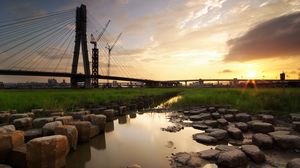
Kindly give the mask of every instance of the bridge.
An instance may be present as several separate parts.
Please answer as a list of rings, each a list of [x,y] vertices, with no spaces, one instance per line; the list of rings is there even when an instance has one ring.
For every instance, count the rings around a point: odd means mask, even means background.
[[[142,71],[141,67],[137,61],[131,58],[126,58],[122,52],[122,47],[116,44],[121,35],[114,39],[107,30],[110,21],[104,26],[91,14],[87,10],[85,4],[75,9],[47,13],[39,16],[26,17],[13,20],[8,20],[0,23],[0,75],[36,76],[45,77],[65,77],[70,79],[71,87],[78,87],[78,83],[83,82],[85,87],[99,88],[99,80],[110,80],[125,81],[142,82],[149,86],[176,86],[180,83],[197,82],[246,82],[248,79],[197,79],[175,80],[161,81],[153,80],[151,75],[145,75],[147,72],[137,73]],[[278,82],[278,80],[255,80],[259,82]],[[96,39],[93,35],[89,38],[88,34],[98,35]],[[292,80],[286,82],[300,82],[299,80],[294,81]],[[88,45],[89,41],[94,47]],[[124,59],[130,59],[130,61],[124,61]],[[98,32],[100,28],[102,29],[100,33]],[[82,66],[78,65],[82,62]]]

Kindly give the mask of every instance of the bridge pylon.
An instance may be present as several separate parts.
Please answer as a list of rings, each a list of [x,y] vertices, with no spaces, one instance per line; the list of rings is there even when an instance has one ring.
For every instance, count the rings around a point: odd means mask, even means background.
[[[78,87],[78,82],[84,82],[85,87],[89,88],[90,86],[91,88],[91,75],[90,70],[88,53],[87,42],[87,38],[86,34],[87,28],[87,15],[86,6],[82,4],[80,7],[77,7],[76,12],[76,20],[75,39],[75,43],[73,57],[72,67],[71,74],[72,74],[71,79],[71,86],[74,87]],[[84,79],[76,77],[77,75],[78,65],[80,50],[80,45],[82,49],[82,53],[84,72]]]

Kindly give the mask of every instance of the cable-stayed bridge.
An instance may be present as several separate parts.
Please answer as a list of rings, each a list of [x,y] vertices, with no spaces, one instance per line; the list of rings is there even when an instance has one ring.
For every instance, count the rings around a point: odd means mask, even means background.
[[[85,4],[75,9],[54,12],[32,17],[26,17],[13,20],[9,20],[0,22],[0,75],[44,76],[59,77],[69,77],[73,87],[77,86],[78,82],[83,82],[86,87],[99,87],[98,79],[129,81],[141,82],[152,85],[158,82],[150,79],[150,75],[141,69],[137,69],[138,62],[131,58],[127,58],[122,54],[123,48],[117,44],[117,40],[109,32],[105,31],[108,25],[104,26],[92,15],[86,9]],[[92,49],[92,45],[88,45],[90,42],[94,44],[93,39],[89,36],[92,34],[97,35],[102,28],[103,30],[101,37],[97,39],[97,43]]]

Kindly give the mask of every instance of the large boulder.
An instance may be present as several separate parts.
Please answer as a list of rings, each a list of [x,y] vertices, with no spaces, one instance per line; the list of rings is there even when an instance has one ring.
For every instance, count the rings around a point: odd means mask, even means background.
[[[27,130],[24,132],[25,142],[27,142],[35,138],[38,138],[43,136],[43,132],[42,129],[38,128],[40,129],[33,129]]]
[[[75,150],[77,149],[78,136],[78,132],[75,126],[71,125],[62,125],[55,128],[55,135],[65,135],[67,137],[68,141],[68,142],[70,149]]]
[[[60,135],[52,135],[54,136],[49,136],[38,138],[32,140],[27,143],[27,164],[29,168],[60,168],[65,167],[66,163],[66,159],[68,146],[68,141],[66,136]]]
[[[255,133],[252,137],[252,143],[260,147],[260,148],[267,149],[271,149],[273,146],[273,141],[272,137],[266,134],[258,133],[256,135]]]
[[[73,123],[73,117],[71,116],[61,116],[63,117],[58,117],[54,120],[57,121],[61,121],[63,125],[67,125],[71,123],[72,121]]]
[[[12,149],[21,145],[24,144],[24,132],[22,131],[13,131],[15,132],[1,133],[0,136],[0,163],[5,163],[7,161],[9,154],[12,150]]]
[[[24,118],[19,118],[14,120],[13,123],[13,124],[16,128],[17,129],[26,129],[31,127],[32,125],[32,118],[28,117]]]
[[[251,115],[250,115],[246,113],[239,113],[235,115],[235,120],[239,122],[247,122],[252,120]]]
[[[205,135],[201,133],[196,133],[198,134],[194,134],[193,137],[194,140],[200,143],[207,144],[215,144],[217,141],[217,139],[211,136]]]
[[[275,145],[280,148],[285,149],[300,149],[300,137],[295,135],[273,135],[275,134],[271,135],[273,137]]]
[[[299,168],[300,166],[300,158],[296,158],[291,160],[287,163],[287,164],[286,168]]]
[[[78,141],[81,142],[88,142],[90,139],[91,132],[91,128],[92,124],[90,122],[86,121],[78,121],[74,122],[70,123],[70,124],[75,126],[78,132]]]
[[[37,118],[33,120],[33,127],[36,128],[42,128],[46,123],[53,122],[54,119],[51,117],[48,117],[44,118]]]
[[[229,150],[231,151],[226,151],[219,154],[217,161],[217,165],[220,167],[233,168],[246,168],[248,163],[248,161],[246,155],[240,150]]]
[[[243,134],[241,130],[237,128],[233,127],[230,127],[227,129],[229,137],[236,140],[242,140],[243,138]]]
[[[105,131],[106,117],[105,115],[99,114],[97,115],[95,115],[92,119],[92,121],[91,121],[93,125],[95,125],[99,127],[99,131],[102,133]]]
[[[266,133],[273,132],[274,130],[274,128],[272,124],[263,122],[253,122],[251,125],[252,131],[256,133]]]
[[[257,146],[253,145],[243,145],[241,148],[242,151],[252,160],[256,163],[262,163],[266,161],[265,155],[264,154]]]
[[[26,144],[24,144],[19,146],[18,146],[12,149],[12,150],[9,155],[9,160],[8,158],[9,165],[13,166],[15,168],[27,168],[27,159],[26,161],[27,149]]]
[[[55,122],[51,122],[44,125],[42,129],[43,131],[43,135],[46,136],[50,135],[54,135],[55,129],[57,127],[62,125],[62,122],[60,121],[53,121]]]

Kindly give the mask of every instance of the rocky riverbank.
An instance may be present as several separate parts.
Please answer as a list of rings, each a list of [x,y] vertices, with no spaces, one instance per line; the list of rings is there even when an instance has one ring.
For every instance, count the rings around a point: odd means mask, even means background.
[[[181,110],[175,113],[169,114],[170,120],[175,126],[163,129],[170,132],[180,131],[184,127],[192,127],[199,130],[199,133],[194,134],[191,138],[199,143],[211,146],[211,149],[197,152],[189,153],[184,151],[171,155],[171,167],[178,168],[185,167],[183,168],[202,167],[212,167],[216,166],[223,167],[285,167],[291,168],[300,167],[300,132],[299,128],[300,114],[291,114],[288,121],[279,119],[268,113],[263,113],[255,115],[240,112],[236,109],[227,106],[213,107],[209,106],[207,107],[198,107],[185,110]]]

